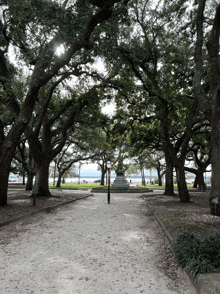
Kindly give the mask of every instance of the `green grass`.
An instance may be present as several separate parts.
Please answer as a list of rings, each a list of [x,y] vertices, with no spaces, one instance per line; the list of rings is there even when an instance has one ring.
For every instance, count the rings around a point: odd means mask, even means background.
[[[89,189],[103,187],[105,186],[102,186],[98,183],[79,183],[81,184],[73,183],[69,183],[67,184],[61,184],[61,188],[81,189]],[[142,185],[138,185],[139,188],[146,188],[153,189],[158,188],[165,189],[165,185],[161,186],[155,185],[157,184],[153,185],[147,184],[149,185],[144,186]],[[9,188],[25,188],[25,185],[9,183]],[[50,188],[55,187],[57,187],[51,184],[49,186]],[[174,185],[174,190],[177,190],[177,185]],[[188,188],[194,186],[192,185],[187,185]]]
[[[146,188],[153,189],[158,188],[165,189],[165,185],[159,186],[157,184],[153,185],[147,184],[146,186],[140,185],[137,186],[141,188]],[[174,190],[177,190],[177,185],[174,185]]]
[[[25,186],[26,185],[19,184],[15,184],[9,183],[8,186],[8,188],[13,188],[14,189],[19,188],[23,188],[24,190]]]
[[[81,184],[74,183],[71,183],[67,184],[61,184],[61,188],[65,188],[78,189],[89,189],[103,187],[105,186],[102,186],[98,183],[79,183]],[[51,184],[50,183],[49,187],[57,187],[55,186]]]
[[[156,188],[160,188],[164,189],[165,187],[165,185],[161,186],[148,184],[147,185],[143,186],[145,185],[138,185],[138,187],[143,188],[147,188],[151,189]]]

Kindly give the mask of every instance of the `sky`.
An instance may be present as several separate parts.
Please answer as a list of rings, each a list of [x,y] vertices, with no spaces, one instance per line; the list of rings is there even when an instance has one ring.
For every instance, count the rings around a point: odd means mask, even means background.
[[[86,178],[93,177],[97,177],[101,178],[101,171],[97,171],[97,168],[92,169],[94,168],[90,167],[92,168],[84,168],[83,170],[83,166],[81,172],[81,177],[88,177]]]
[[[85,164],[87,163],[83,164],[82,164],[80,169],[80,173],[81,177],[101,177],[101,171],[99,171],[97,170],[98,166],[97,164],[91,163]],[[79,173],[79,169],[75,172]]]

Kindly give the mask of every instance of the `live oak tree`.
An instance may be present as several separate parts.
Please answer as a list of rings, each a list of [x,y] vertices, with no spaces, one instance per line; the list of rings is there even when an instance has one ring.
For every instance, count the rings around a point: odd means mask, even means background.
[[[122,103],[123,97],[119,98],[120,105],[115,117],[116,119],[122,134],[127,134],[129,145],[129,153],[132,158],[137,158],[141,169],[145,167],[149,168],[153,166],[151,164],[149,167],[148,160],[148,155],[150,149],[152,154],[157,152],[165,154],[166,162],[166,172],[165,195],[174,195],[173,178],[173,170],[174,166],[168,152],[165,152],[164,147],[164,140],[162,134],[162,127],[160,122],[154,114],[150,112],[150,108],[145,101],[140,99],[140,97],[130,97],[130,99],[127,95],[124,102],[126,106],[125,109],[122,109]],[[148,113],[146,117],[146,106],[148,106]],[[138,91],[140,96],[140,89],[133,92]],[[127,106],[130,108],[128,112]],[[133,89],[136,89],[135,85]]]
[[[206,189],[206,184],[204,180],[204,174],[207,170],[207,167],[210,166],[211,162],[211,135],[210,128],[207,128],[207,131],[203,130],[203,133],[198,135],[194,136],[191,142],[190,143],[188,151],[187,160],[189,162],[193,162],[195,166],[191,167],[185,166],[185,170],[195,175],[194,188],[196,188],[199,186],[200,189]]]
[[[131,153],[129,152],[130,155],[132,159],[132,163],[129,167],[129,173],[132,174],[136,174],[136,176],[139,172],[141,173],[142,185],[146,186],[145,174],[145,170],[150,170],[154,169],[157,171],[158,179],[158,185],[162,187],[162,177],[165,173],[165,168],[162,162],[164,158],[164,156],[163,152],[153,152],[153,149],[149,150],[146,148],[141,154],[140,150],[135,150],[131,147]]]
[[[107,144],[105,144],[104,149],[101,149],[99,150],[103,152],[101,154],[95,157],[93,157],[95,158],[91,161],[97,163],[98,167],[98,171],[99,169],[101,172],[101,178],[100,185],[104,185],[105,183],[105,179],[107,172],[107,162],[110,161],[112,166],[113,166],[116,160],[115,157],[115,153],[116,153],[115,149],[110,147],[107,142]]]
[[[86,161],[86,162],[101,155],[100,152],[100,148],[99,148],[102,143],[99,139],[99,131],[95,128],[93,129],[87,125],[85,126],[81,126],[77,128],[76,132],[73,132],[68,140],[68,144],[66,143],[62,151],[58,154],[54,160],[57,170],[57,180],[56,187],[60,187],[62,178],[66,177],[73,166],[78,162],[82,163]],[[75,172],[75,177],[77,176]]]
[[[158,181],[158,186],[162,186],[162,178],[164,175],[166,171],[165,169],[164,158],[164,153],[160,151],[161,152],[151,152],[150,155],[148,150],[148,156],[146,156],[146,168],[149,169],[154,169],[157,171]]]
[[[86,125],[79,129],[77,129],[77,134],[73,134],[73,139],[69,141],[73,143],[73,148],[72,161],[74,158],[74,162],[78,162],[82,163],[86,161],[87,162],[89,161],[98,163],[98,165],[100,165],[101,159],[105,158],[106,154],[107,145],[103,130],[102,129],[105,124],[98,125],[96,121],[95,124],[90,123],[90,125],[86,124]],[[105,174],[101,168],[101,179]],[[103,182],[101,181],[100,185],[104,185],[104,179],[103,177]],[[98,116],[98,112],[96,116],[95,117],[95,121]],[[106,161],[104,167],[105,170],[106,165]]]
[[[196,69],[193,83],[195,95],[199,100],[204,112],[211,123],[211,153],[212,157],[211,161],[212,167],[212,176],[210,200],[210,205],[211,213],[215,215],[220,215],[220,198],[219,194],[220,188],[220,168],[219,170],[220,162],[220,117],[219,113],[220,99],[220,71],[219,48],[220,26],[220,4],[216,1],[211,2],[204,0],[200,0],[195,2],[196,10],[196,36],[195,59],[195,65]],[[204,80],[205,72],[208,72],[207,80],[209,87],[209,93],[206,92],[204,86]],[[211,10],[209,9],[211,5]]]
[[[93,151],[96,155],[95,146],[95,142],[98,140],[89,141],[89,135],[91,138],[92,134],[87,131],[91,128],[95,128],[105,123],[105,116],[100,113],[99,105],[100,97],[95,85],[88,92],[82,93],[72,93],[70,97],[65,99],[51,100],[46,109],[42,106],[42,110],[37,117],[36,121],[32,127],[29,124],[25,131],[28,140],[31,153],[35,163],[36,175],[35,185],[32,194],[39,196],[50,196],[50,193],[48,183],[50,162],[60,153],[65,146],[66,142],[77,144],[80,149],[89,151],[93,147]],[[82,156],[75,161],[76,162],[84,156]],[[87,159],[91,156],[86,155]],[[44,99],[41,103],[45,103]],[[93,130],[93,135],[96,135]]]
[[[149,7],[149,1],[139,1],[133,3],[131,8],[132,26],[119,31],[114,45],[116,58],[112,60],[112,71],[120,69],[115,63],[120,63],[121,67],[118,74],[125,80],[129,88],[128,76],[128,72],[132,71],[135,79],[144,87],[139,98],[137,93],[134,98],[131,94],[127,95],[121,94],[128,105],[127,107],[129,115],[138,121],[145,119],[147,124],[149,108],[154,113],[161,126],[161,135],[164,147],[165,157],[170,159],[178,171],[178,180],[179,197],[182,202],[186,202],[190,200],[188,191],[186,185],[184,167],[188,144],[192,136],[193,128],[196,124],[196,117],[198,110],[198,101],[192,94],[192,84],[193,69],[185,70],[189,65],[189,60],[192,59],[193,53],[191,46],[192,39],[185,38],[181,31],[186,24],[177,25],[179,21],[186,11],[186,7],[179,12],[178,7],[181,7],[181,2],[176,6],[171,3],[168,8],[164,6],[162,10],[155,8]],[[178,144],[172,139],[172,133],[180,133]],[[170,9],[170,17],[165,13]],[[169,21],[169,28],[165,27]],[[183,120],[177,125],[178,120]],[[111,66],[111,60],[108,65]],[[134,27],[138,26],[138,30]],[[136,116],[133,114],[137,112]],[[142,113],[140,117],[139,112]]]
[[[14,157],[15,160],[22,165],[24,172],[24,173],[27,177],[26,188],[27,191],[32,190],[33,186],[33,180],[36,173],[35,164],[32,156],[31,155],[30,150],[28,145],[27,140],[23,135],[21,138],[21,139],[18,144],[17,147]]]
[[[100,24],[107,20],[123,6],[129,1],[108,1],[101,5],[102,1],[95,3],[93,1],[79,0],[73,2],[66,0],[62,2],[36,0],[34,1],[1,0],[0,35],[1,44],[0,47],[0,77],[1,89],[4,93],[0,101],[4,108],[9,110],[15,122],[6,130],[1,119],[0,124],[0,206],[7,204],[7,191],[10,168],[11,161],[14,155],[16,146],[21,136],[30,120],[41,87],[48,83],[52,78],[58,78],[59,71],[72,60],[78,58],[79,54],[86,50],[92,49],[94,42],[92,35],[97,29],[97,38],[101,32]],[[16,70],[9,58],[9,49],[14,51],[14,56],[17,63],[25,67],[26,80],[28,81],[24,97],[20,97],[13,86]],[[57,55],[57,48],[61,48],[63,53],[59,56]]]
[[[97,151],[97,154],[91,160],[91,162],[96,163],[98,166],[98,170],[102,171],[101,172],[101,178],[100,185],[105,185],[105,180],[107,174],[107,162],[110,161],[112,166],[113,166],[116,161],[115,157],[116,151],[115,147],[111,145],[111,143],[109,139],[109,129],[111,126],[111,120],[109,116],[107,115],[106,123],[101,126],[98,130],[98,135],[94,138],[93,139],[96,146],[96,149],[99,150],[99,155]]]
[[[141,182],[143,186],[146,186],[145,173],[145,167],[146,157],[143,158],[139,155],[140,156],[132,157],[132,161],[129,165],[128,169],[126,171],[126,175],[128,176],[132,175],[136,177],[140,172],[141,174]]]

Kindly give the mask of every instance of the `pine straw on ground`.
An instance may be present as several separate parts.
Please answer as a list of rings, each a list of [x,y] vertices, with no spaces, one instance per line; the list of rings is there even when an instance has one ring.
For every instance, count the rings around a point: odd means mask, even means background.
[[[76,190],[72,191],[53,190],[52,193],[53,197],[37,197],[35,207],[33,204],[33,197],[31,197],[31,191],[26,191],[22,189],[14,189],[8,191],[8,198],[7,205],[0,208],[0,223],[29,213],[44,208],[57,205],[57,204],[80,198],[91,193],[82,193]]]
[[[194,191],[190,191],[190,203],[181,203],[178,196],[172,196],[145,194],[144,197],[148,206],[149,206],[156,215],[165,228],[173,239],[178,235],[184,232],[189,232],[193,233],[203,239],[204,238],[215,233],[220,230],[220,217],[211,215],[209,207],[209,192],[200,192],[195,189]]]

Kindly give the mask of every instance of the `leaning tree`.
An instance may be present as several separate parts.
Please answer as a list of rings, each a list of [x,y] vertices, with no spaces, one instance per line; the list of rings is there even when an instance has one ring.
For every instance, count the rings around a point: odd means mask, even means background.
[[[12,0],[13,1],[3,0],[0,5],[1,9],[0,22],[0,38],[1,42],[0,51],[0,89],[3,94],[1,98],[1,108],[8,110],[13,117],[13,124],[6,128],[1,119],[0,124],[0,206],[7,204],[7,191],[10,168],[11,161],[14,155],[16,146],[21,135],[24,131],[31,118],[40,89],[52,79],[59,78],[60,70],[72,60],[77,60],[78,56],[86,50],[92,50],[95,41],[92,35],[94,33],[98,41],[101,32],[100,28],[102,23],[110,18],[113,14],[117,15],[128,1],[113,0],[105,1],[80,0],[72,1],[44,1],[38,0],[34,1]],[[20,97],[18,89],[14,86],[19,73],[17,65],[24,68],[25,81],[28,81],[24,96]],[[12,58],[9,57],[12,51]]]

